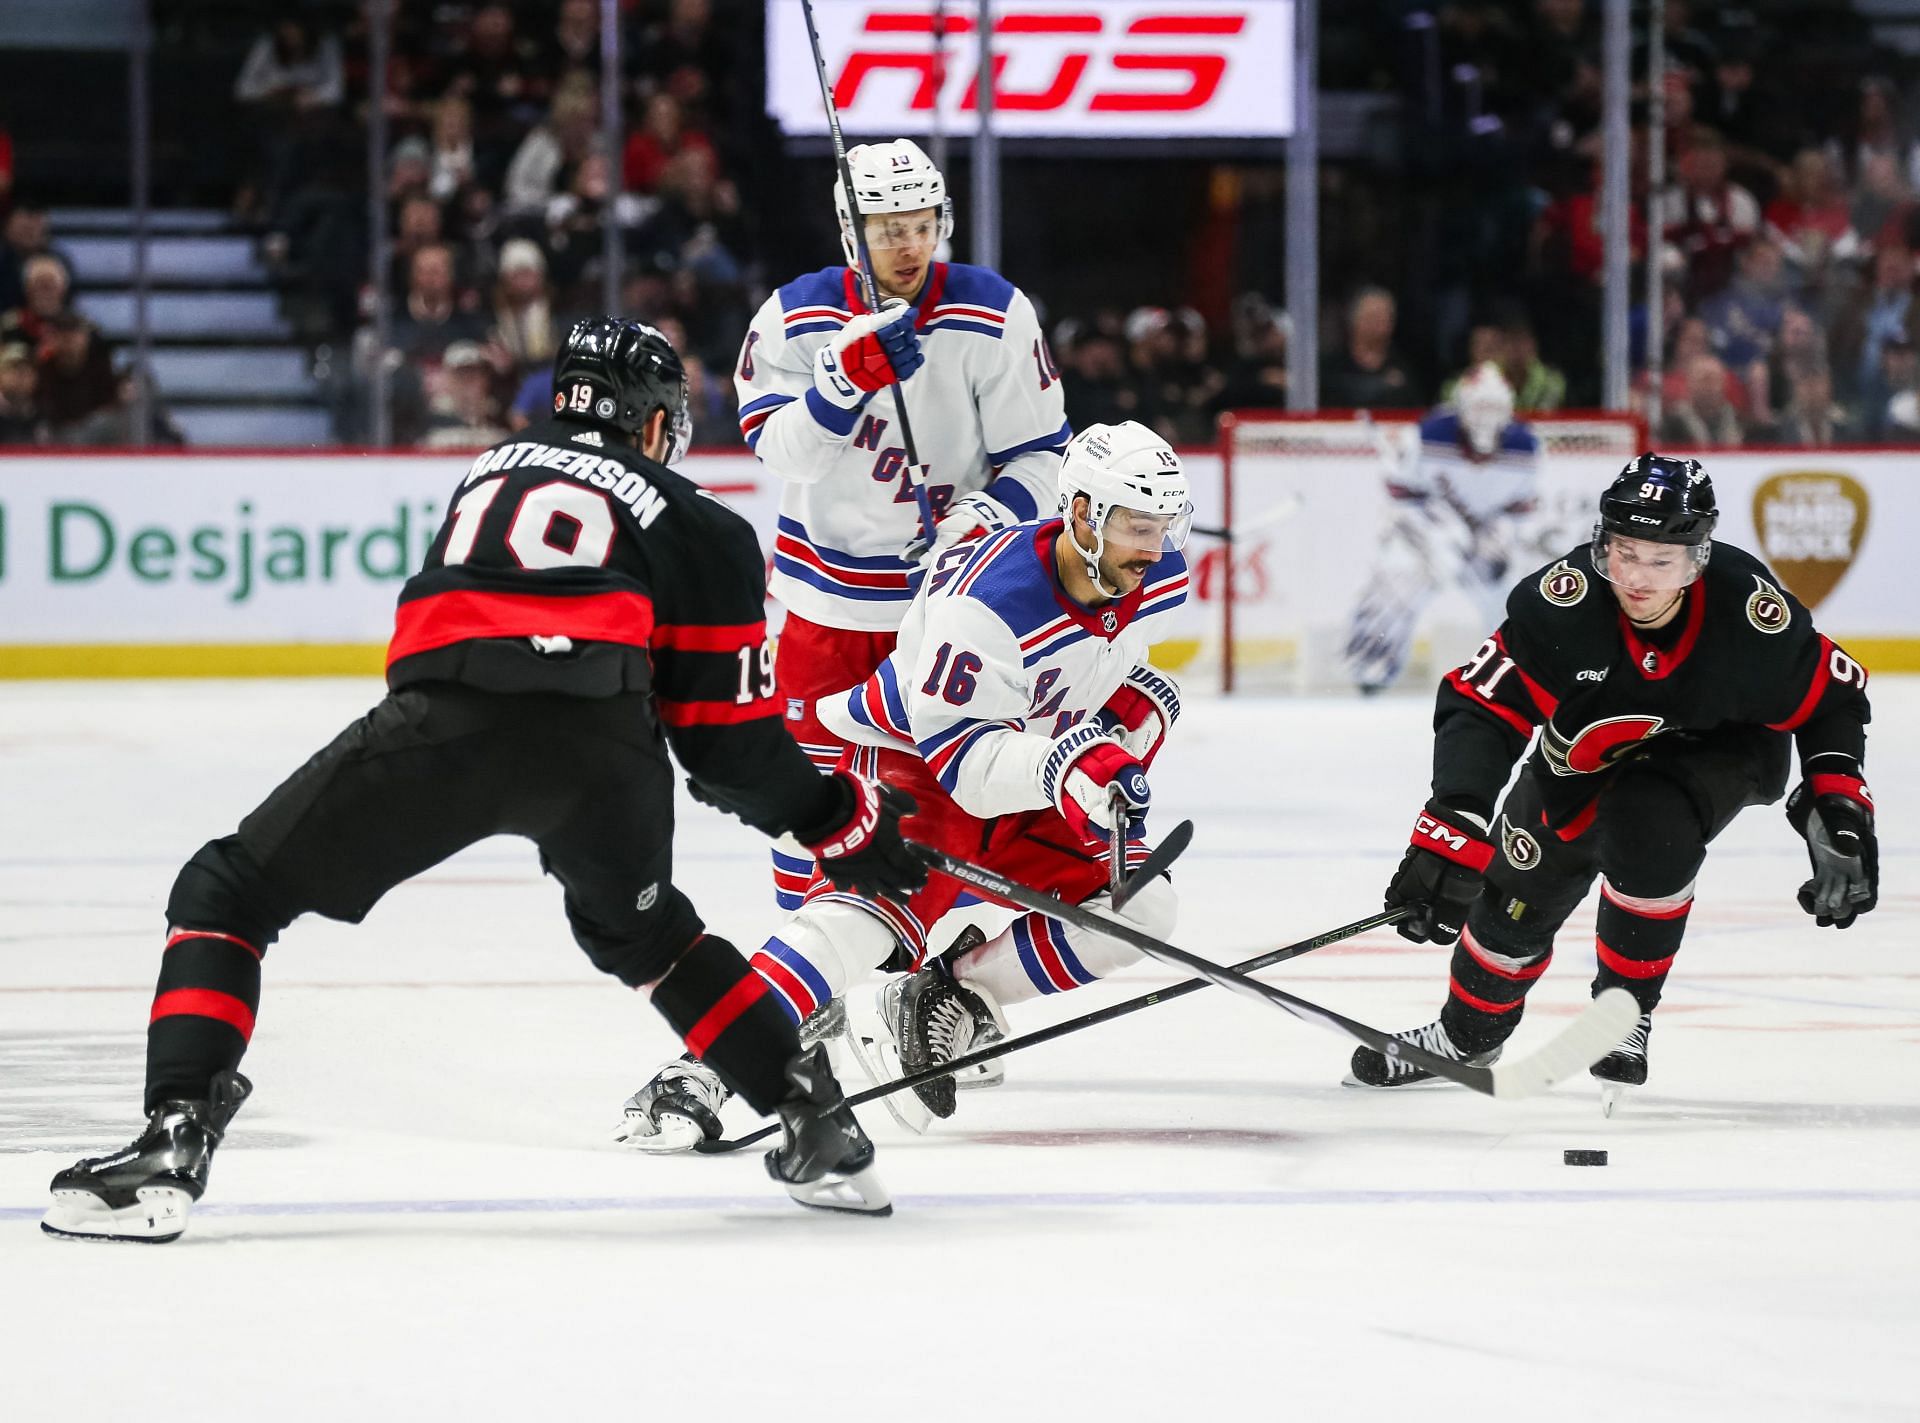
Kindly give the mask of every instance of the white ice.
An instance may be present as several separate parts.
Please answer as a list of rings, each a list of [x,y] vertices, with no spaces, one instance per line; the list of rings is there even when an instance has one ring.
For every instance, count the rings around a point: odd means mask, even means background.
[[[1919,682],[1878,679],[1870,775],[1884,811],[1882,908],[1848,932],[1816,931],[1792,902],[1805,855],[1777,808],[1750,811],[1715,845],[1655,1035],[1651,1084],[1610,1122],[1585,1076],[1520,1105],[1446,1089],[1387,1096],[1338,1086],[1350,1043],[1214,989],[1015,1056],[1003,1091],[963,1095],[960,1115],[918,1140],[866,1109],[899,1210],[890,1221],[804,1213],[765,1177],[758,1157],[646,1159],[609,1144],[620,1103],[676,1045],[644,1001],[588,968],[526,844],[492,840],[390,895],[361,928],[302,920],[272,950],[248,1072],[256,1081],[186,1238],[161,1248],[53,1242],[36,1228],[53,1170],[132,1138],[165,897],[177,866],[379,695],[369,681],[0,685],[0,1420],[658,1418],[1912,1419],[1920,1416],[1920,891]],[[1183,947],[1227,963],[1373,910],[1427,781],[1427,702],[1195,700],[1156,772],[1157,817],[1198,822],[1180,873]],[[1426,1022],[1444,995],[1446,953],[1377,934],[1273,970],[1273,982],[1386,1029]],[[685,806],[679,877],[716,927],[749,947],[777,924],[753,832]],[[1592,905],[1571,920],[1520,1042],[1542,1041],[1587,997]],[[1176,978],[1148,964],[1115,981],[1018,1011],[1030,1029]],[[1564,1167],[1566,1147],[1606,1147],[1606,1169]]]

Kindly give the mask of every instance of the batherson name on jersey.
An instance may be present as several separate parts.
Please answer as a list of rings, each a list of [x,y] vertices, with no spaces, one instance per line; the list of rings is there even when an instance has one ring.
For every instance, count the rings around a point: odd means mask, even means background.
[[[884,632],[898,626],[922,573],[900,554],[920,531],[893,387],[877,393],[858,410],[845,411],[820,398],[813,386],[814,355],[865,307],[852,270],[837,265],[801,277],[780,288],[761,306],[745,339],[735,374],[743,436],[767,466],[784,479],[771,589],[788,609],[825,626]],[[1023,520],[1053,509],[1060,454],[1070,435],[1059,381],[1030,300],[1007,280],[986,268],[936,262],[916,304],[925,364],[903,387],[936,518],[957,497],[983,489]]]

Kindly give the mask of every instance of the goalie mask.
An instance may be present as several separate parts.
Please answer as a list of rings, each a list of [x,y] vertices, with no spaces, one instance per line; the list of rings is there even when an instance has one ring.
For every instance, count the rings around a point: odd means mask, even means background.
[[[1120,596],[1102,577],[1100,561],[1108,546],[1124,553],[1171,551],[1183,547],[1193,518],[1188,481],[1178,456],[1165,441],[1137,421],[1117,425],[1093,424],[1075,436],[1067,445],[1059,474],[1061,512],[1067,533],[1095,588],[1107,598]],[[1074,499],[1083,495],[1089,502],[1087,517],[1092,529],[1092,547],[1084,546],[1074,522]]]
[[[1456,387],[1454,401],[1463,437],[1473,453],[1484,459],[1498,451],[1502,434],[1513,418],[1515,402],[1513,389],[1496,363],[1486,360],[1464,376]]]
[[[871,249],[888,250],[908,245],[929,236],[935,244],[946,241],[953,231],[953,211],[942,173],[912,140],[901,139],[885,143],[854,146],[846,155],[860,213],[865,217],[900,215],[892,220],[867,224],[867,242]],[[843,182],[837,177],[834,184],[834,200],[844,254],[849,266],[859,267],[859,252]],[[932,209],[931,230],[923,234],[908,216]]]
[[[1678,591],[1697,579],[1708,563],[1718,512],[1711,480],[1698,460],[1645,453],[1627,465],[1601,497],[1591,553],[1594,569],[1607,581],[1658,591]]]

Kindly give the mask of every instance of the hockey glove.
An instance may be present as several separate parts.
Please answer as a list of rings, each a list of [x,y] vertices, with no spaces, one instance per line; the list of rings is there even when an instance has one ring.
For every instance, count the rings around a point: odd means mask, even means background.
[[[1171,677],[1148,665],[1136,665],[1094,718],[1094,722],[1117,741],[1145,767],[1150,767],[1160,745],[1180,713],[1179,687]]]
[[[955,500],[945,515],[938,520],[929,558],[936,558],[949,547],[980,535],[995,532],[1019,521],[1013,510],[984,492],[974,492]]]
[[[1108,788],[1117,785],[1121,791],[1128,838],[1143,832],[1151,795],[1144,766],[1126,748],[1105,733],[1096,722],[1086,722],[1071,729],[1055,741],[1040,769],[1041,788],[1059,811],[1072,831],[1088,845],[1107,850],[1112,826]]]
[[[855,316],[815,354],[813,389],[826,403],[845,413],[859,409],[878,389],[911,376],[925,362],[916,331],[917,309],[896,300],[885,304],[881,311]]]
[[[909,851],[898,824],[918,808],[913,798],[899,789],[838,770],[829,778],[841,792],[839,809],[826,825],[808,830],[795,829],[795,838],[817,858],[823,874],[838,888],[872,898],[886,898],[902,903],[926,882],[927,870]]]
[[[1470,907],[1479,894],[1493,854],[1483,817],[1430,800],[1417,819],[1409,846],[1386,891],[1385,908],[1411,907],[1412,912],[1395,925],[1398,934],[1411,941],[1450,945],[1458,941]]]
[[[1817,927],[1849,928],[1857,916],[1871,911],[1878,902],[1878,854],[1871,794],[1857,775],[1816,774],[1801,782],[1787,800],[1786,811],[1791,825],[1806,840],[1814,876],[1801,886],[1797,897],[1803,911],[1815,916]]]

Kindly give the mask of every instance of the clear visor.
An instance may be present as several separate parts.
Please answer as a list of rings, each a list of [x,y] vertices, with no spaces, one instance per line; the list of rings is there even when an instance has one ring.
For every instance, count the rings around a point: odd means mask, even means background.
[[[1103,528],[1104,541],[1107,548],[1140,552],[1163,552],[1181,549],[1186,541],[1192,520],[1192,507],[1189,503],[1180,513],[1171,516],[1150,514],[1122,507],[1114,507],[1108,512]]]
[[[865,217],[865,229],[868,247],[873,251],[887,251],[913,247],[931,247],[939,242],[941,223],[939,209],[931,208],[915,212],[871,215]]]
[[[1679,591],[1697,579],[1709,560],[1710,542],[1693,545],[1653,542],[1610,533],[1602,527],[1596,529],[1592,552],[1593,567],[1608,581],[1628,591],[1654,593]]]

